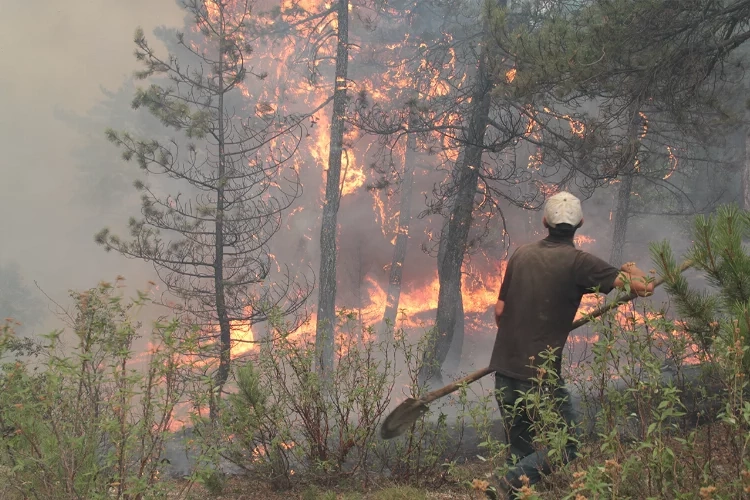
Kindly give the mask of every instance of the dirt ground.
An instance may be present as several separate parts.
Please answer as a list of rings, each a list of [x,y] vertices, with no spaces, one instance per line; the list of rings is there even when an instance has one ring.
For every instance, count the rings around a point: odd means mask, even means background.
[[[213,494],[204,487],[197,484],[190,486],[187,482],[175,481],[173,498],[183,498],[191,500],[205,500],[209,499],[226,500],[252,500],[256,499],[269,500],[446,500],[450,499],[463,500],[485,499],[485,495],[471,489],[467,483],[476,478],[482,478],[491,471],[487,464],[479,462],[458,466],[455,470],[455,477],[448,477],[445,483],[433,489],[427,488],[418,490],[413,488],[395,485],[387,481],[380,482],[376,479],[366,488],[345,488],[341,487],[327,488],[299,484],[290,490],[282,491],[274,490],[269,484],[240,477],[233,477],[228,479],[221,494]]]

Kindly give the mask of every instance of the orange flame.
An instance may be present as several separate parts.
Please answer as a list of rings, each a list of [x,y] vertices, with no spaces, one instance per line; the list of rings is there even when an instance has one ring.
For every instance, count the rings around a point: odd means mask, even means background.
[[[251,327],[248,323],[236,321],[231,323],[232,344],[231,348],[231,356],[233,359],[248,353],[256,349],[255,337]]]

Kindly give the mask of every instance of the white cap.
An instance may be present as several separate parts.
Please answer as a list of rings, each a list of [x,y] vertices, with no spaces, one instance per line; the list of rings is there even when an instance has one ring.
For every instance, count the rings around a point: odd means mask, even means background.
[[[555,227],[559,224],[569,224],[576,227],[581,221],[583,217],[580,200],[569,192],[564,191],[555,194],[548,199],[545,205],[544,212],[544,216],[547,222],[550,227]]]

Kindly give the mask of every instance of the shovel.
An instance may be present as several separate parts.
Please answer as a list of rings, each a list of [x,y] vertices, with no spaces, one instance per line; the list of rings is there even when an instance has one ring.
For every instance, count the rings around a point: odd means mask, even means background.
[[[398,406],[386,417],[381,426],[380,436],[386,440],[399,436],[408,430],[428,409],[428,404],[435,400],[454,392],[464,385],[472,383],[495,371],[488,367],[476,371],[437,390],[425,394],[418,399],[408,398]],[[572,324],[571,331],[583,326],[593,319],[598,317],[638,297],[634,292],[630,294],[599,308],[592,313],[581,318]],[[685,261],[680,265],[679,272],[683,272],[693,264],[689,261]],[[659,278],[653,281],[654,288],[661,285],[665,279]]]

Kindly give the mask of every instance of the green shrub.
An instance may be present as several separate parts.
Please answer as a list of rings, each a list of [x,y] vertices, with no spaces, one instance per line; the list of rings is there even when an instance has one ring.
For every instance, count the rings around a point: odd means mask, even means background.
[[[378,434],[381,422],[389,408],[396,385],[407,386],[416,394],[419,390],[416,381],[425,341],[411,345],[400,331],[391,340],[378,340],[372,330],[356,331],[357,325],[350,314],[343,312],[336,342],[337,349],[333,373],[324,381],[315,371],[315,342],[309,337],[289,335],[277,317],[266,341],[262,342],[253,359],[235,365],[234,374],[236,390],[224,399],[218,430],[204,432],[204,437],[223,443],[220,454],[250,475],[270,480],[279,488],[291,486],[294,476],[327,485],[357,476],[366,486],[371,475],[388,469],[391,479],[398,481],[430,482],[445,475],[445,460],[450,432],[445,415],[427,413],[405,437],[387,442],[381,441]],[[457,450],[461,440],[450,443]]]
[[[3,497],[36,498],[153,498],[166,495],[159,478],[163,465],[161,459],[175,407],[183,395],[185,389],[178,345],[179,328],[176,322],[155,325],[149,337],[150,347],[144,358],[136,357],[131,345],[139,335],[140,325],[132,321],[132,314],[147,301],[144,294],[131,301],[125,301],[111,284],[103,284],[86,292],[72,294],[76,307],[71,324],[72,336],[60,330],[46,337],[47,345],[37,352],[36,365],[7,358],[14,344],[12,330],[7,326],[3,329],[0,356],[4,361],[0,375],[0,426],[5,430],[0,455],[0,466],[5,477]],[[64,349],[65,342],[72,339],[74,345]]]
[[[408,486],[397,486],[391,487],[375,492],[372,496],[373,500],[423,500],[427,498],[426,492],[423,490]]]

